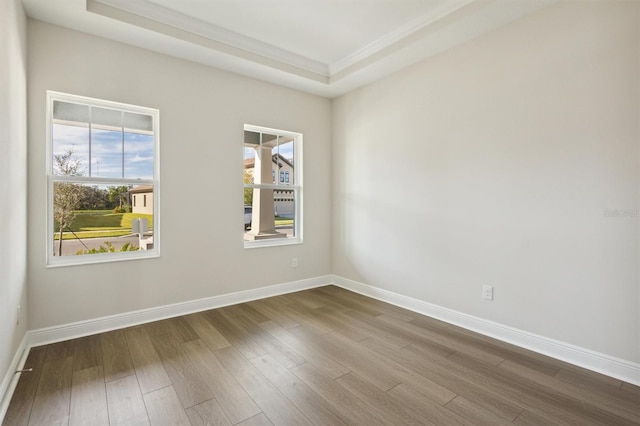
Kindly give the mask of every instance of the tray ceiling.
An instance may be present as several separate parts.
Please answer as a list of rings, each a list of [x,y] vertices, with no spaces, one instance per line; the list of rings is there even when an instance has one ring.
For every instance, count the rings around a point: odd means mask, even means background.
[[[260,79],[327,97],[335,97],[506,24],[550,4],[556,0],[138,0],[22,0],[27,14],[36,19]]]

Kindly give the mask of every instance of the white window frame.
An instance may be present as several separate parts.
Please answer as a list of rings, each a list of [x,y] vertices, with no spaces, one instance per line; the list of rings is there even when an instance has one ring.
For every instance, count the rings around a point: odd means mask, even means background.
[[[277,181],[272,184],[244,184],[244,188],[257,189],[255,188],[271,189],[279,191],[286,190],[293,190],[294,194],[294,237],[290,238],[279,238],[251,241],[244,240],[244,248],[253,248],[282,246],[299,244],[303,244],[303,138],[303,134],[295,132],[276,129],[256,125],[244,124],[244,131],[247,131],[292,137],[294,141],[294,164],[293,177],[294,185],[288,184],[284,186]],[[244,160],[244,148],[243,150],[243,158]]]
[[[46,267],[70,266],[150,258],[156,258],[160,256],[160,189],[159,110],[150,108],[53,91],[47,91],[46,144],[47,205],[46,212],[47,228],[46,249]],[[61,176],[53,174],[53,142],[52,138],[53,116],[53,101],[67,102],[148,115],[152,117],[153,123],[154,145],[154,179],[106,178],[87,176]],[[100,185],[108,184],[119,185],[153,185],[154,202],[153,211],[153,249],[136,251],[63,256],[54,256],[53,246],[55,229],[54,225],[53,204],[54,182],[65,182]]]

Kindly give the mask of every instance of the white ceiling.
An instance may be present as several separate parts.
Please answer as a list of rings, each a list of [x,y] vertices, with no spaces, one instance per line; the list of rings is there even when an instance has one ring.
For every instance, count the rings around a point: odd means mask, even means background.
[[[260,79],[327,97],[335,97],[520,18],[558,0],[22,0],[28,16],[36,19]]]

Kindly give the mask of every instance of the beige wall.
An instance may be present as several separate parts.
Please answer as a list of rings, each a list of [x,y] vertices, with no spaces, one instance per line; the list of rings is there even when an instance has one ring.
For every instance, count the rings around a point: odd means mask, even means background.
[[[27,218],[26,200],[27,188],[26,158],[27,152],[26,125],[26,76],[27,72],[26,35],[26,19],[19,0],[0,0],[0,123],[0,198],[3,202],[0,213],[0,382],[2,381],[27,329],[27,271],[26,248]],[[17,305],[21,305],[22,315],[17,317]],[[5,389],[0,389],[1,396]]]
[[[53,90],[156,108],[160,109],[161,213],[161,258],[114,263],[45,269],[46,222],[43,208],[30,208],[29,224],[30,328],[34,329],[179,302],[330,274],[330,182],[325,178],[330,159],[330,101],[310,95],[36,21],[29,20],[29,204],[40,207],[46,198],[45,155],[45,90]],[[243,127],[245,123],[304,133],[306,158],[313,158],[305,166],[305,243],[301,245],[245,250],[243,246],[243,218],[240,208],[243,204]],[[293,255],[300,260],[296,270],[290,266]],[[201,196],[203,184],[207,189],[207,196]],[[273,108],[274,99],[280,107]],[[199,200],[195,209],[193,199]]]
[[[639,161],[639,2],[563,2],[336,100],[333,105],[333,273],[404,295],[634,362],[640,362],[640,337],[638,255]],[[481,285],[495,285],[495,301],[481,299]],[[617,209],[622,216],[610,217]]]
[[[132,213],[149,214],[153,214],[153,208],[154,210],[153,201],[153,192],[146,193],[137,193],[131,194]],[[146,204],[145,201],[145,196],[146,198]]]

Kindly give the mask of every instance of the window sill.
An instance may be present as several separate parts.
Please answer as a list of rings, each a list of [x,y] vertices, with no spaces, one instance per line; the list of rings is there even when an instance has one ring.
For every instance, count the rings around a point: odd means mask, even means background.
[[[155,249],[139,252],[113,253],[88,254],[84,255],[64,256],[60,257],[56,256],[49,257],[46,267],[51,268],[74,266],[116,262],[156,258],[160,257],[159,250]]]
[[[303,243],[302,239],[298,238],[289,238],[285,239],[269,239],[254,241],[244,241],[244,248],[247,249],[270,247],[282,246],[302,244]]]

